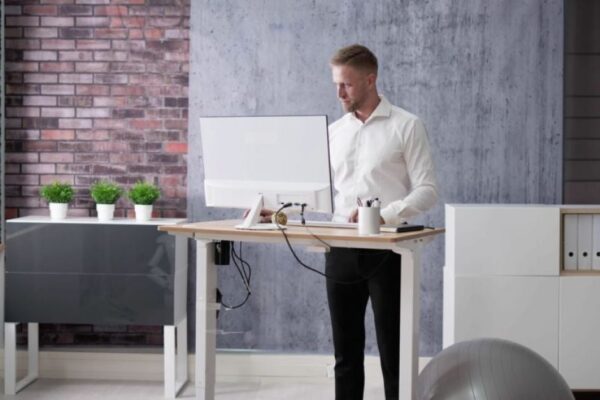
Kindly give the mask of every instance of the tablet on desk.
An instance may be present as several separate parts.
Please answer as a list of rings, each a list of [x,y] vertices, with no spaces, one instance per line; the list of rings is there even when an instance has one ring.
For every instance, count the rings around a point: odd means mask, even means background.
[[[423,225],[407,224],[404,224],[396,226],[386,225],[382,225],[381,227],[381,231],[384,232],[393,232],[398,233],[416,231],[424,230],[425,227]]]

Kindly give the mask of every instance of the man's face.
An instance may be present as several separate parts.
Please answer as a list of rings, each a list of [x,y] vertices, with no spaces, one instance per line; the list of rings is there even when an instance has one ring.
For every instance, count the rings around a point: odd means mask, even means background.
[[[354,112],[362,107],[368,96],[369,91],[372,89],[375,79],[375,75],[355,68],[347,65],[331,65],[333,81],[337,89],[337,96],[346,112]]]

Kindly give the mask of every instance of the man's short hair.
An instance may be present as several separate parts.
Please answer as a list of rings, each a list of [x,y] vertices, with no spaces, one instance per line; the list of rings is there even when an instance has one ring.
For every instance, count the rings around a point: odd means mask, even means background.
[[[378,66],[378,62],[376,56],[365,46],[357,44],[353,44],[342,48],[337,51],[330,60],[330,64],[334,66],[348,65],[371,73],[377,74]]]

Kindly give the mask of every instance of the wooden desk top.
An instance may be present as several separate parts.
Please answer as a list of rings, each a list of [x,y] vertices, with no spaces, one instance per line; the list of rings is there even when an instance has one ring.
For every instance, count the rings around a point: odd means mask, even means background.
[[[382,233],[378,235],[366,236],[359,235],[357,229],[316,227],[288,226],[285,231],[289,239],[313,239],[313,234],[325,241],[330,240],[338,241],[361,242],[388,244],[409,240],[429,237],[442,233],[446,230],[441,228],[402,233]],[[247,240],[251,237],[258,239],[274,239],[278,240],[282,238],[282,233],[277,230],[262,231],[258,230],[244,230],[236,229],[235,225],[239,224],[242,220],[222,220],[191,223],[166,226],[160,226],[159,230],[174,234],[184,234],[198,238],[237,240]]]

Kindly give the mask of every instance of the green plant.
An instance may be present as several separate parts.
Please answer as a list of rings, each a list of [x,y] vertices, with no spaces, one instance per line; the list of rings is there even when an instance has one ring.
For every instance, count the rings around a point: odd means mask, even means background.
[[[74,195],[74,191],[70,184],[57,182],[50,183],[52,184],[44,185],[40,190],[40,195],[50,203],[69,203],[72,199]]]
[[[152,205],[160,196],[160,189],[152,183],[142,182],[141,181],[134,184],[130,190],[128,196],[134,204],[139,205]]]
[[[114,204],[120,197],[123,194],[123,190],[117,185],[111,182],[105,181],[98,181],[91,186],[90,190],[91,196],[97,204]]]

